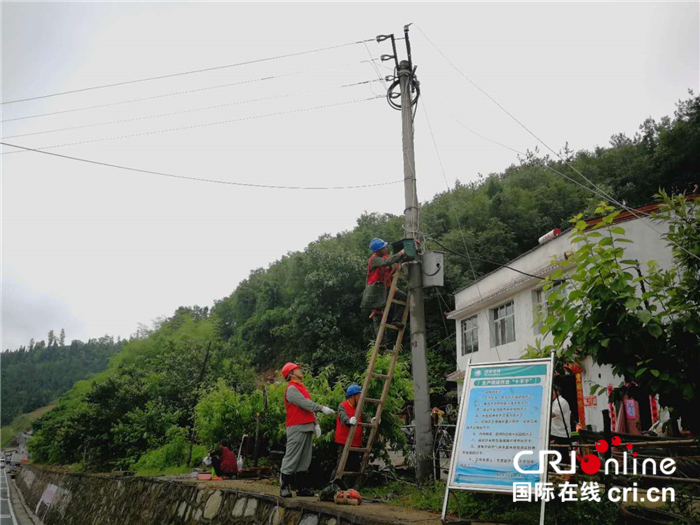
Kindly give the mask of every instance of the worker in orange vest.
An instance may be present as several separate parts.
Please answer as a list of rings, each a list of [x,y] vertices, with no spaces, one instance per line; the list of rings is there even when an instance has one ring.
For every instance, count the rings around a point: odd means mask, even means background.
[[[395,265],[406,258],[403,250],[392,256],[388,256],[387,243],[379,238],[374,238],[370,243],[370,250],[373,252],[368,262],[367,271],[367,286],[369,287],[378,282],[383,282],[387,290],[391,287],[392,278],[397,268]],[[389,311],[388,323],[400,328],[404,328],[401,322],[405,306],[392,304]],[[378,330],[383,312],[383,309],[373,309],[372,316],[376,332]],[[406,294],[397,289],[394,298],[399,301],[406,301]]]
[[[321,434],[321,429],[316,420],[315,412],[321,412],[326,415],[331,415],[335,413],[332,409],[314,402],[310,399],[310,395],[303,383],[303,371],[299,365],[291,362],[284,365],[282,369],[282,375],[288,382],[285,392],[284,401],[286,412],[286,430],[287,440],[285,454],[281,467],[281,497],[292,497],[291,487],[295,486],[297,497],[313,496],[308,479],[308,471],[312,458],[312,438],[314,431],[319,438]]]
[[[363,422],[363,418],[361,414],[356,414],[357,407],[361,394],[361,390],[360,386],[356,384],[351,384],[346,391],[346,400],[340,403],[338,407],[336,422],[335,438],[334,440],[338,448],[338,462],[340,461],[349,433],[351,427]],[[348,457],[344,470],[350,472],[359,472],[360,470],[362,456],[360,452],[350,451]],[[363,445],[363,427],[356,428],[351,446],[359,448]],[[337,469],[332,475],[332,481],[336,476]],[[370,421],[374,424],[375,418]]]

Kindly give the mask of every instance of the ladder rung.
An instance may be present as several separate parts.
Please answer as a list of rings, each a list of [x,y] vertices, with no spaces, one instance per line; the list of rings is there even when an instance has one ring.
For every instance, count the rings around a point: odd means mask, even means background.
[[[375,426],[371,423],[359,422],[356,424],[359,426],[371,428]]]
[[[405,306],[407,305],[407,302],[403,301],[395,300],[391,301],[395,304],[397,304]]]
[[[387,323],[385,326],[386,326],[386,328],[395,330],[399,330],[401,329],[397,327],[392,324]]]
[[[386,380],[389,379],[389,375],[373,373],[372,374],[373,377]]]
[[[368,451],[369,450],[365,447],[351,447],[350,450],[352,452],[362,452],[364,453]]]
[[[365,398],[365,400],[363,401],[367,402],[379,404],[381,404],[381,400],[380,399],[372,398]]]
[[[350,471],[344,470],[341,475],[347,475],[345,474],[356,475],[360,475],[361,473],[362,472]]]

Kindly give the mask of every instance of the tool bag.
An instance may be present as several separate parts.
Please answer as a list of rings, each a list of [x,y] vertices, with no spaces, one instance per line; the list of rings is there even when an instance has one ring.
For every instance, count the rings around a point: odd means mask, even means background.
[[[382,282],[376,282],[365,286],[361,304],[361,309],[382,309],[386,305],[387,295],[386,285]]]

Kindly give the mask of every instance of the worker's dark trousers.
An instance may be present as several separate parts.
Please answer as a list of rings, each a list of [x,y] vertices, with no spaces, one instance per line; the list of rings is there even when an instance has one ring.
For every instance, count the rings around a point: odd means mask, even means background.
[[[404,312],[405,306],[392,303],[389,313],[388,319],[388,323],[401,322]],[[374,323],[375,335],[377,334],[379,327],[381,323],[382,316],[381,314],[377,314],[372,317]],[[408,296],[403,292],[397,289],[394,299],[399,301],[406,302]]]
[[[232,473],[221,471],[221,460],[219,456],[211,456],[212,464],[212,468],[213,466],[215,472],[218,477],[236,477],[237,473],[233,472]]]
[[[362,456],[360,452],[349,452],[348,458],[345,466],[344,471],[349,472],[358,472],[360,471]],[[344,444],[337,443],[338,450],[336,467],[331,476],[331,480],[336,479],[337,467],[340,462],[344,448]],[[359,476],[348,474],[342,477],[348,487],[352,487],[356,485]]]

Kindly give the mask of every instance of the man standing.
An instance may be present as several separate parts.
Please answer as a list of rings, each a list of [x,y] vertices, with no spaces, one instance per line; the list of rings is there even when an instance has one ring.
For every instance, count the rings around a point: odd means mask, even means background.
[[[388,256],[387,243],[379,238],[374,238],[370,243],[370,250],[373,252],[368,262],[367,273],[367,287],[371,286],[379,282],[383,283],[387,291],[391,286],[393,275],[397,268],[393,266],[405,258],[403,250],[392,256]],[[389,313],[388,322],[398,328],[403,328],[401,321],[405,307],[401,305],[392,304]],[[375,331],[377,331],[381,322],[381,318],[383,313],[383,309],[374,309],[371,315],[374,321]],[[399,301],[406,301],[406,294],[397,289],[394,298]]]
[[[346,400],[340,403],[338,407],[338,415],[336,421],[335,440],[338,450],[338,461],[339,463],[349,434],[350,427],[362,422],[362,414],[356,414],[356,408],[361,394],[361,390],[360,386],[356,384],[351,384],[346,391]],[[361,453],[350,451],[348,457],[345,469],[351,472],[359,472],[361,463]],[[363,435],[363,429],[360,427],[355,430],[352,443],[352,447],[362,447]],[[332,480],[336,478],[337,467],[332,476]]]
[[[282,369],[282,375],[288,382],[285,392],[284,402],[286,410],[286,427],[287,441],[285,454],[281,467],[281,497],[292,497],[291,486],[295,485],[297,497],[314,496],[309,486],[308,471],[312,457],[312,436],[314,431],[319,438],[322,430],[316,421],[314,413],[319,411],[326,415],[331,415],[335,413],[332,409],[311,401],[309,392],[302,383],[303,373],[299,365],[291,362],[284,365]]]
[[[552,394],[552,418],[550,434],[550,441],[555,444],[562,444],[569,445],[571,442],[571,430],[570,425],[571,417],[571,413],[569,405],[565,398],[561,396],[560,387],[554,384]]]

